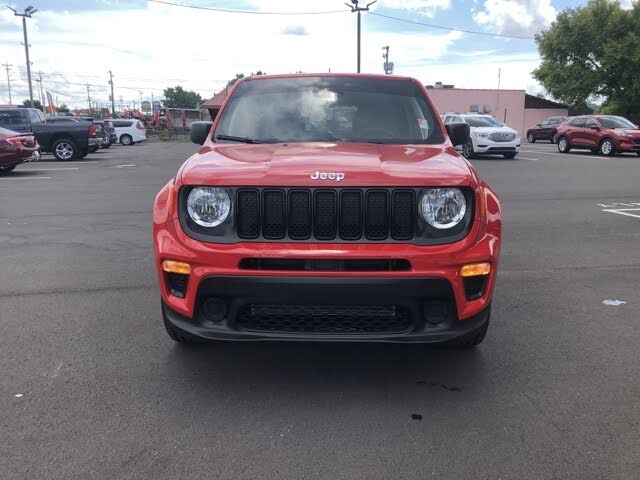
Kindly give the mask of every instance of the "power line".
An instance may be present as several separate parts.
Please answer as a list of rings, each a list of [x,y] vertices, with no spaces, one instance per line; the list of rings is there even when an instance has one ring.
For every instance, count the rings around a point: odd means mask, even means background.
[[[184,4],[171,2],[162,0],[149,0],[149,2],[173,6],[195,9],[230,13],[264,15],[314,15],[325,14],[344,13],[349,11],[347,10],[316,11],[312,12],[269,12],[261,11],[239,10],[218,8]]]
[[[409,20],[373,12],[369,12],[368,14],[384,18],[403,22],[433,28],[444,30],[461,32],[471,34],[495,37],[529,40],[533,40],[534,37],[497,34],[493,33],[469,30],[426,23]]]

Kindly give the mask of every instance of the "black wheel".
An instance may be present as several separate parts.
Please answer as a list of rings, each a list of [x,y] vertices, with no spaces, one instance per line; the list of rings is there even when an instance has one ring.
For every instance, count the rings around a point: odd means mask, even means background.
[[[490,309],[489,314],[487,320],[481,327],[476,330],[469,333],[453,341],[451,345],[458,348],[474,348],[482,342],[486,336],[489,327]]]
[[[571,148],[568,140],[567,137],[563,136],[558,139],[558,141],[557,145],[559,152],[563,153],[567,153],[569,152]]]
[[[640,151],[638,152],[636,152],[639,157],[640,155]]]
[[[8,173],[14,170],[17,166],[18,165],[13,165],[15,166],[4,167],[0,167],[0,174],[3,174]]]
[[[465,158],[470,159],[474,157],[474,154],[473,145],[470,139],[468,142],[462,145],[462,154]]]
[[[77,157],[78,153],[78,149],[75,143],[68,139],[57,139],[53,144],[51,150],[55,158],[60,161],[68,161],[73,159]]]
[[[106,149],[110,148],[111,144],[110,141],[109,143],[103,144],[102,143],[101,148]]]
[[[124,134],[120,137],[120,143],[123,145],[133,145],[133,140],[131,136],[132,135]]]
[[[608,156],[612,156],[616,155],[615,146],[612,140],[610,139],[604,139],[600,144],[600,151],[603,155]]]
[[[534,133],[533,132],[529,132],[527,136],[527,139],[529,143],[534,143],[536,142],[536,138]]]
[[[554,139],[553,137],[549,139],[549,143],[554,144],[555,142],[554,143]]]
[[[516,157],[517,153],[513,152],[515,153],[507,153],[503,154],[503,157],[506,159],[512,159]]]

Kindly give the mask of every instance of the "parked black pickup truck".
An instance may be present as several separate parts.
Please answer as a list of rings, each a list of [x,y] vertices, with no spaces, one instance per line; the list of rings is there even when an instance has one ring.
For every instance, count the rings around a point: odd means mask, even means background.
[[[48,123],[40,110],[27,108],[8,108],[2,107],[0,111],[0,126],[18,132],[29,132],[33,133],[43,152],[52,152],[57,160],[65,161],[86,156],[93,147],[101,145],[102,141],[97,135],[97,130],[94,124],[70,122]]]

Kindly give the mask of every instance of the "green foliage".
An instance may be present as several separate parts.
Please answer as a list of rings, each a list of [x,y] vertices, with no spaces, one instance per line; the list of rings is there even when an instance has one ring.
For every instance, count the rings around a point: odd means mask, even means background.
[[[163,103],[165,108],[197,108],[198,106],[203,100],[201,96],[197,92],[185,90],[180,86],[177,86],[164,89],[164,95],[165,99]]]
[[[66,104],[61,104],[60,106],[56,107],[56,112],[59,113],[69,113],[70,109],[69,108]]]
[[[234,78],[228,81],[226,87],[228,88],[232,86],[238,81],[246,76],[242,73],[237,73]],[[259,70],[256,72],[251,72],[250,76],[258,76],[265,75],[268,73],[261,71],[263,70]]]
[[[589,99],[600,97],[604,100],[601,111],[626,116],[637,121],[640,114],[640,38],[640,2],[635,2],[630,10],[623,10],[618,2],[610,2],[606,0],[590,0],[586,7],[563,10],[548,30],[535,36],[542,62],[532,74],[554,98],[575,107],[587,106]]]
[[[44,112],[44,109],[40,101],[36,99],[34,99],[34,108],[38,109]],[[30,101],[29,99],[25,99],[23,102],[23,105],[29,107],[30,107]]]

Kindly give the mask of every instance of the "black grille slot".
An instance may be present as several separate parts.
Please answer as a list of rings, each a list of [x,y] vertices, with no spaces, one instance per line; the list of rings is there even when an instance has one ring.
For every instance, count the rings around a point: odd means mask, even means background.
[[[332,190],[320,190],[315,192],[314,224],[313,228],[315,237],[320,240],[331,240],[336,237],[337,223],[337,209],[336,192]]]
[[[365,226],[365,235],[367,239],[374,240],[383,240],[387,238],[389,229],[388,192],[381,190],[373,190],[367,192],[367,204]]]
[[[265,190],[263,193],[263,236],[268,239],[280,239],[284,238],[286,231],[286,210],[285,193],[281,190]]]
[[[239,263],[239,269],[258,270],[293,271],[407,271],[411,269],[410,261],[403,259],[312,259],[266,258],[243,258]]]
[[[237,324],[240,329],[250,331],[287,332],[303,332],[319,334],[365,334],[388,333],[404,333],[410,331],[414,326],[409,310],[405,307],[394,305],[296,305],[248,304],[241,308],[238,315]]]
[[[259,198],[259,194],[257,190],[245,190],[238,190],[237,199],[237,222],[238,236],[242,238],[256,238],[260,235]]]
[[[312,216],[311,211],[311,196],[309,191],[305,190],[293,190],[289,192],[289,215],[288,234],[291,239],[298,240],[304,240],[310,238],[311,234],[312,226],[311,220]]]
[[[340,219],[340,224],[339,229],[341,238],[345,240],[357,240],[361,238],[362,232],[362,220],[363,216],[362,201],[362,192],[358,190],[349,190],[341,192]]]
[[[396,240],[407,240],[412,238],[414,234],[415,204],[415,196],[413,191],[394,191],[392,197],[391,228],[391,236]]]

